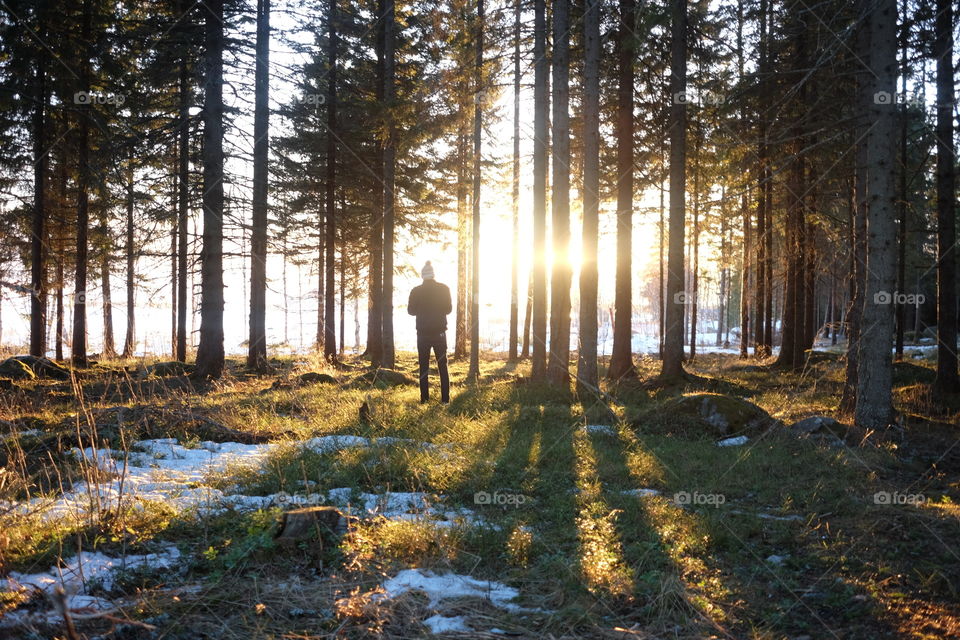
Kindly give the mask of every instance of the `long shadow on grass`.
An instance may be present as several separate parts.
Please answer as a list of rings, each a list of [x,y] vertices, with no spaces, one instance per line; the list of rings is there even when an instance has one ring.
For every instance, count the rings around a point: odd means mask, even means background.
[[[735,636],[766,628],[777,635],[812,634],[816,637],[882,637],[891,630],[857,594],[846,568],[829,560],[816,550],[820,534],[808,529],[805,522],[764,519],[750,512],[749,503],[777,504],[772,492],[779,487],[781,502],[821,512],[826,505],[845,505],[839,487],[808,487],[803,467],[839,473],[822,452],[759,450],[732,475],[725,472],[723,457],[730,453],[707,444],[679,441],[675,438],[651,438],[641,442],[631,432],[622,432],[620,438],[594,434],[592,443],[597,456],[600,480],[609,490],[611,502],[624,510],[617,522],[627,561],[636,569],[637,600],[646,603],[638,612],[641,624],[660,626],[686,618],[732,629]],[[651,485],[649,476],[658,476],[664,496],[642,497],[623,494],[623,481],[631,479],[643,489]],[[735,504],[696,504],[696,496],[721,496]],[[748,485],[759,478],[778,478],[765,487]],[[856,555],[856,539],[840,545],[845,551]],[[783,473],[776,477],[764,466],[775,461]],[[679,508],[673,501],[687,501],[687,508]],[[636,464],[638,455],[647,458],[646,464]]]

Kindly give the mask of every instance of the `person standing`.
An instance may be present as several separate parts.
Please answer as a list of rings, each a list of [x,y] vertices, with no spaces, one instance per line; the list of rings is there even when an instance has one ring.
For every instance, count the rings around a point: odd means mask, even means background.
[[[429,370],[431,350],[435,353],[441,384],[441,403],[449,403],[449,378],[446,355],[447,347],[446,338],[447,320],[446,316],[452,312],[452,305],[449,287],[436,281],[433,267],[430,261],[426,261],[421,273],[424,283],[413,288],[410,293],[408,304],[408,313],[416,318],[417,341],[421,403],[426,403],[429,399]]]

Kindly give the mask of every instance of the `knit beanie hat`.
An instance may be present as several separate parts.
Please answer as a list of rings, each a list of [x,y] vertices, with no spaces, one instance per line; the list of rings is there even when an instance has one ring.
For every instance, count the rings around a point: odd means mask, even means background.
[[[422,278],[425,280],[432,280],[435,276],[433,267],[429,259],[425,264],[421,272]]]

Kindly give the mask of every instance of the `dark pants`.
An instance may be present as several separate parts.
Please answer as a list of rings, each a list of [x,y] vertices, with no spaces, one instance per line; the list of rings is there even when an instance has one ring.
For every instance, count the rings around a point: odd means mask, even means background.
[[[419,365],[419,379],[421,402],[426,402],[429,398],[429,372],[431,349],[436,356],[441,385],[441,402],[449,402],[449,379],[446,354],[447,346],[445,333],[433,334],[418,333],[417,342]]]

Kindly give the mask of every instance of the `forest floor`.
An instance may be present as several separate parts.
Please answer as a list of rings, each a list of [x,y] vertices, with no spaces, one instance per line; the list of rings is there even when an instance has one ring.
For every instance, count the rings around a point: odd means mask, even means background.
[[[777,371],[722,354],[700,355],[687,369],[699,377],[685,386],[653,391],[641,384],[656,375],[658,361],[639,360],[640,382],[612,386],[586,399],[529,383],[529,364],[484,358],[479,385],[465,383],[466,362],[452,363],[453,402],[421,404],[412,380],[374,380],[359,360],[337,371],[309,358],[276,360],[272,376],[253,376],[233,361],[224,380],[196,389],[186,376],[138,376],[142,363],[103,362],[64,382],[35,379],[0,393],[0,577],[0,638],[70,638],[56,603],[67,609],[80,638],[415,638],[445,631],[455,637],[850,639],[960,637],[960,453],[957,430],[960,402],[944,407],[931,402],[932,360],[908,348],[908,362],[896,364],[895,395],[903,430],[889,434],[840,433],[844,443],[797,438],[785,427],[770,429],[738,446],[717,446],[717,437],[669,410],[671,397],[711,390],[754,402],[785,425],[813,415],[835,416],[844,368],[840,354],[815,352],[804,372]],[[329,503],[352,515],[345,533],[289,545],[273,538],[283,509]],[[297,385],[294,376],[309,371],[328,372],[337,381]],[[416,362],[403,353],[397,368],[413,379]]]

